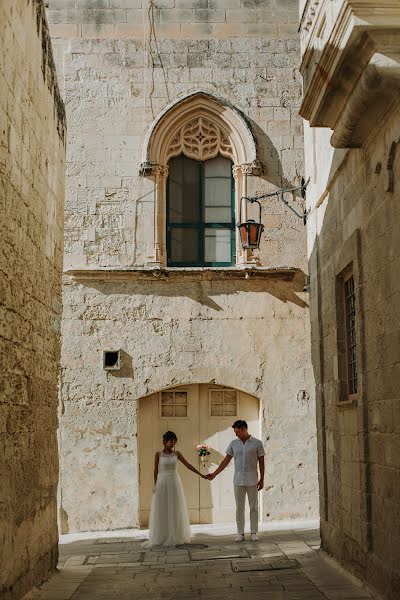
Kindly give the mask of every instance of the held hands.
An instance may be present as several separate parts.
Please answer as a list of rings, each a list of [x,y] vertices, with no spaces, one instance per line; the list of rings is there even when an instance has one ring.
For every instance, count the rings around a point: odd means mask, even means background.
[[[215,474],[213,473],[209,473],[211,474],[208,474],[204,477],[208,480],[211,481],[215,478]]]

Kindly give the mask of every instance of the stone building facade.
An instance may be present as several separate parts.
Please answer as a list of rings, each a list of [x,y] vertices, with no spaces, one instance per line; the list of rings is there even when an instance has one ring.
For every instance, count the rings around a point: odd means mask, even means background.
[[[318,515],[313,373],[310,359],[308,295],[304,290],[307,267],[305,227],[276,197],[262,204],[262,218],[266,227],[259,252],[242,251],[236,232],[241,197],[298,184],[304,170],[302,121],[298,114],[301,97],[297,6],[288,0],[253,2],[237,0],[109,0],[102,2],[49,0],[49,19],[67,111],[69,131],[65,228],[65,261],[61,407],[61,524],[63,532],[140,526],[145,524],[148,459],[159,446],[163,428],[178,428],[181,447],[189,460],[196,463],[195,444],[206,441],[213,447],[215,463],[223,455],[233,416],[247,416],[245,406],[258,406],[252,432],[262,438],[267,454],[266,483],[262,498],[262,520],[314,518]],[[180,176],[180,164],[195,166],[203,190],[211,183],[204,173],[218,165],[232,194],[232,213],[224,225],[199,240],[205,253],[192,258],[193,240],[179,246],[184,227],[171,220],[172,187]],[[230,509],[218,512],[231,488],[231,472],[225,486],[196,489],[200,504],[192,507],[192,522],[234,518]],[[145,428],[138,426],[152,402],[156,409]],[[203,428],[196,431],[197,413],[208,409]],[[295,196],[289,200],[301,211],[302,198]],[[187,402],[187,407],[164,407],[164,403]],[[179,410],[188,419],[179,421]]]
[[[305,119],[305,158],[307,174],[311,179],[307,198],[309,205],[308,238],[311,284],[310,302],[311,312],[312,355],[316,387],[322,544],[324,548],[390,599],[400,596],[400,422],[399,418],[400,358],[399,306],[400,198],[400,113],[399,96],[400,4],[389,0],[377,2],[352,0],[331,2],[310,0],[302,3],[301,34],[304,96],[300,112]]]
[[[61,281],[63,248],[63,209],[65,170],[65,127],[64,106],[59,94],[44,6],[41,0],[6,0],[0,4],[0,311],[0,355],[1,359],[0,402],[0,597],[5,600],[20,598],[27,590],[47,577],[57,563],[58,552],[57,507],[56,496],[58,480],[57,431],[58,382],[60,358]]]

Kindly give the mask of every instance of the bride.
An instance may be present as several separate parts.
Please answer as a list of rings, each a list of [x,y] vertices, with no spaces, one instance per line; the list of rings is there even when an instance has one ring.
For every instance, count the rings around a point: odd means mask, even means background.
[[[187,462],[181,453],[174,448],[177,441],[177,435],[171,431],[167,431],[163,436],[164,450],[155,454],[154,475],[154,486],[149,523],[149,540],[142,545],[147,548],[159,545],[172,546],[191,542],[191,531],[186,502],[180,477],[177,472],[177,461],[181,461],[188,469],[202,477],[206,478],[197,469]]]

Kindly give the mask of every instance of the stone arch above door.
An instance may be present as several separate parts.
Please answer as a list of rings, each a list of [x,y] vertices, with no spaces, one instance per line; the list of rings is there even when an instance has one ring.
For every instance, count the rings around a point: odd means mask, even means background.
[[[149,129],[144,140],[142,161],[140,165],[140,175],[154,179],[155,210],[154,227],[154,256],[151,262],[156,265],[166,266],[166,182],[168,175],[168,162],[172,157],[182,154],[190,158],[202,161],[213,158],[219,154],[232,160],[235,183],[235,211],[238,216],[241,198],[247,195],[247,176],[262,174],[262,166],[257,156],[257,144],[248,123],[240,111],[235,108],[228,102],[202,90],[195,90],[187,96],[168,105],[158,116]],[[251,256],[248,251],[243,251],[237,239],[236,249],[237,263],[241,265],[251,263]],[[242,217],[246,218],[246,205]]]

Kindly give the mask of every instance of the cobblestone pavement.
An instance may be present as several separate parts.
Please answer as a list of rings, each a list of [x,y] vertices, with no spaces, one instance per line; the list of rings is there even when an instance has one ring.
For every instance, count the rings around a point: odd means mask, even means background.
[[[318,529],[267,530],[260,533],[260,542],[233,543],[234,529],[228,526],[194,526],[192,545],[179,548],[159,548],[145,550],[140,546],[145,538],[144,532],[119,532],[89,539],[93,534],[66,536],[61,540],[59,570],[51,579],[30,595],[31,600],[97,600],[114,598],[120,600],[192,600],[198,598],[243,600],[248,598],[252,600],[349,600],[374,597],[355,580],[339,569],[319,551]]]

